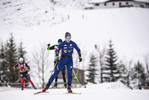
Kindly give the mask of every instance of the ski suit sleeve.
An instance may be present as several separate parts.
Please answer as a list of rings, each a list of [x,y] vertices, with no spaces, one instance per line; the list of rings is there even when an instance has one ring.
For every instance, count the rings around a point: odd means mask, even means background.
[[[58,49],[56,49],[56,55],[58,58],[59,54],[59,51],[62,47],[63,43],[59,44]]]
[[[77,51],[79,56],[81,56],[81,50],[80,49],[74,41],[74,47]]]
[[[29,69],[30,69],[29,65],[26,63],[25,62],[25,66]]]
[[[17,68],[18,64],[15,65],[11,68],[15,69],[16,66]]]
[[[50,50],[54,50],[55,45],[54,45],[50,47]]]
[[[51,46],[50,49],[49,48],[48,46],[47,49],[48,50],[55,50],[54,49],[55,45]]]

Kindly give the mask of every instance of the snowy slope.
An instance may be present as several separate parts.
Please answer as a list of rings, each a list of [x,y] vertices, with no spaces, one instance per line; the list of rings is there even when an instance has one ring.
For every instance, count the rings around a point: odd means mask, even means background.
[[[19,42],[22,40],[29,55],[34,51],[35,47],[39,47],[43,43],[46,45],[49,41],[52,45],[56,43],[58,38],[64,39],[64,32],[69,31],[72,35],[72,40],[76,41],[78,44],[85,45],[89,52],[93,52],[91,51],[95,49],[91,49],[96,42],[102,47],[111,39],[113,40],[114,46],[117,52],[121,59],[124,58],[136,60],[143,60],[143,56],[148,53],[149,48],[148,45],[149,40],[148,39],[149,35],[148,32],[149,20],[149,16],[148,9],[134,8],[112,9],[83,10],[79,2],[75,2],[72,0],[62,0],[61,2],[58,0],[56,1],[59,2],[54,5],[47,0],[41,0],[37,2],[34,0],[24,0],[20,1],[16,0],[10,2],[3,0],[1,0],[0,15],[0,26],[1,28],[0,33],[0,37],[1,41],[5,41],[9,37],[11,32],[17,37],[16,41]],[[87,48],[89,44],[90,48]]]
[[[87,88],[73,88],[72,90],[75,92],[82,93],[81,95],[69,94],[64,94],[68,92],[67,91],[66,89],[48,89],[49,93],[46,93],[35,95],[32,94],[36,92],[41,90],[24,89],[26,90],[22,91],[20,89],[16,89],[10,88],[6,90],[6,88],[4,88],[0,87],[0,94],[1,100],[11,100],[9,99],[18,100],[27,100],[25,99],[32,100],[52,100],[50,99],[59,100],[64,100],[68,99],[75,100],[91,100],[89,99],[98,100],[148,100],[149,98],[148,96],[149,92],[148,90],[132,90],[128,89],[125,87],[123,87],[121,83],[117,82],[113,83],[93,85],[87,85]],[[114,88],[109,88],[109,87],[113,87]],[[3,92],[2,90],[3,88]]]
[[[24,46],[28,53],[28,58],[32,61],[31,57],[33,52],[38,51],[40,46],[42,45],[46,47],[47,43],[55,44],[60,37],[64,40],[64,36],[65,32],[69,31],[72,35],[72,39],[78,44],[81,49],[82,53],[83,54],[87,55],[85,59],[85,65],[79,68],[86,69],[88,65],[88,55],[93,52],[95,52],[94,48],[94,44],[98,44],[102,48],[107,45],[110,39],[114,40],[113,41],[114,47],[118,55],[119,59],[127,59],[127,61],[131,60],[135,61],[140,60],[144,62],[143,56],[149,52],[149,47],[148,45],[149,41],[148,37],[149,37],[148,31],[149,33],[149,9],[135,8],[125,8],[121,9],[117,8],[113,9],[105,9],[87,10],[83,10],[83,9],[79,2],[74,2],[74,0],[56,0],[59,2],[55,4],[49,3],[49,0],[41,0],[37,2],[37,0],[14,0],[8,3],[9,0],[1,0],[0,5],[0,28],[1,26],[0,35],[0,43],[1,41],[5,42],[10,36],[11,31],[15,35],[15,40],[18,44],[21,40],[24,44]],[[49,58],[53,60],[54,54],[51,50]],[[33,69],[31,63],[31,70]],[[50,68],[53,69],[53,66]]]

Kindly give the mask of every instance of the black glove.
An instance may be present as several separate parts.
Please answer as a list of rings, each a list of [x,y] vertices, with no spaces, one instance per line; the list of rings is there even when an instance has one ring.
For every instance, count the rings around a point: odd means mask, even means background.
[[[30,67],[27,71],[29,72],[30,71]]]
[[[79,57],[79,62],[83,61],[82,60],[82,57],[80,55]]]
[[[46,45],[48,46],[47,49],[50,50],[50,43]]]
[[[59,60],[57,59],[55,59],[54,62],[54,70],[58,64]]]
[[[59,61],[59,56],[57,56],[54,61],[56,62],[54,63],[58,63]]]
[[[58,63],[56,62],[58,61],[54,60],[54,64]]]
[[[50,46],[50,42],[49,44],[46,45],[49,46]]]

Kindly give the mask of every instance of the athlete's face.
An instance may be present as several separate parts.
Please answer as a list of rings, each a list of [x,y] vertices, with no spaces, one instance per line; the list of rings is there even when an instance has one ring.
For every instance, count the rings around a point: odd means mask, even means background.
[[[21,65],[23,62],[24,61],[20,61]]]
[[[67,42],[70,42],[71,38],[71,36],[68,36],[65,38]]]
[[[58,42],[58,46],[60,43],[62,42]]]

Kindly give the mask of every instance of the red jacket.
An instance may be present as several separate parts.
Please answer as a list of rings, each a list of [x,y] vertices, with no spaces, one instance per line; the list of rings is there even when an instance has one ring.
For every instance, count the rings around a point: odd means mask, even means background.
[[[14,66],[13,65],[13,69],[15,69],[15,67],[19,67],[20,71],[21,72],[25,72],[29,69],[31,68],[26,64],[28,63],[22,62],[24,63],[19,63]]]

